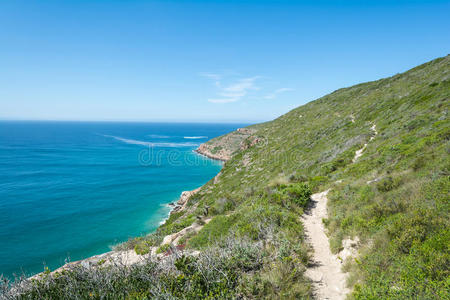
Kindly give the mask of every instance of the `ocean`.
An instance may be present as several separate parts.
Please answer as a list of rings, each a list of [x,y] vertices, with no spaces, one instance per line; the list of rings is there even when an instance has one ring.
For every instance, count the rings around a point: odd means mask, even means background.
[[[167,204],[176,201],[182,191],[195,189],[214,177],[221,169],[222,163],[200,156],[192,151],[199,145],[212,138],[246,125],[240,124],[121,123],[97,122],[63,122],[1,121],[0,126],[0,274],[11,277],[15,274],[31,275],[43,271],[45,265],[52,270],[64,264],[66,260],[74,261],[109,251],[112,245],[125,241],[129,238],[153,232],[167,216],[170,210]]]

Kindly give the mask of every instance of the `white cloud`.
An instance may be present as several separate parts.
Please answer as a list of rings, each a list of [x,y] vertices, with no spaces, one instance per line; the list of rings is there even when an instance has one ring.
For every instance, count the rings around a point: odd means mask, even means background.
[[[239,100],[238,98],[223,98],[219,99],[208,99],[209,102],[214,103],[228,103],[235,102]]]
[[[259,89],[255,86],[254,82],[260,77],[256,76],[255,77],[245,78],[239,80],[235,83],[227,87],[224,87],[223,90],[227,92],[237,93],[244,92],[247,90],[252,90]]]
[[[294,91],[294,89],[290,88],[280,88],[276,90],[270,94],[267,95],[263,98],[268,99],[274,99],[278,96],[277,95],[285,92]]]
[[[220,87],[220,81],[222,77],[221,75],[213,73],[200,73],[200,76],[202,76],[210,79],[214,81],[216,86],[219,87]]]
[[[212,98],[208,99],[209,102],[214,103],[228,103],[235,102],[240,100],[247,95],[249,91],[254,90],[260,89],[255,85],[255,81],[261,77],[257,76],[245,78],[242,78],[231,84],[224,87],[221,83],[221,78],[223,77],[217,74],[207,73],[200,74],[205,77],[209,78],[215,81],[215,85],[219,88],[218,94],[219,98]]]
[[[215,80],[219,80],[221,79],[221,75],[213,73],[201,73],[198,75]]]

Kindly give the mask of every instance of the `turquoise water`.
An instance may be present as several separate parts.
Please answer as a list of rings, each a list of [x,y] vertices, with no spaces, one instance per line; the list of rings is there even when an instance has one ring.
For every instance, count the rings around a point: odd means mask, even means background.
[[[202,142],[242,126],[242,124],[167,124],[145,123],[87,123],[65,122],[0,122],[0,272],[7,276],[23,272],[28,275],[43,271],[44,265],[52,269],[61,266],[68,257],[72,261],[108,251],[112,245],[152,231],[166,218],[169,211],[167,204],[177,200],[181,192],[199,187],[217,174],[222,164],[195,154],[193,150]]]

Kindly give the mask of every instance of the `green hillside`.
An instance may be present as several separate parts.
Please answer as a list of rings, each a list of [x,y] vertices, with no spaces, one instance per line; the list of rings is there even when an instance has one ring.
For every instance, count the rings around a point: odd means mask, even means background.
[[[340,249],[342,237],[357,236],[363,240],[360,259],[348,266],[353,274],[350,284],[356,284],[354,296],[359,297],[434,297],[448,291],[448,276],[450,235],[449,231],[450,127],[448,112],[450,101],[450,56],[433,61],[392,77],[339,90],[296,109],[271,122],[256,126],[256,135],[264,138],[264,143],[238,153],[225,166],[217,184],[209,183],[198,198],[199,208],[206,204],[211,206],[213,213],[222,214],[227,213],[216,204],[224,197],[234,205],[228,209],[239,216],[229,227],[247,235],[254,232],[256,237],[259,224],[274,214],[282,213],[285,205],[282,200],[279,208],[270,194],[276,183],[306,182],[314,191],[321,191],[331,187],[331,200],[329,204],[329,218],[326,223],[330,233],[332,250]],[[364,143],[368,143],[361,157],[353,164],[352,160],[356,150],[362,148]],[[371,141],[371,127],[375,124],[378,135]],[[201,237],[194,237],[192,244],[198,245]],[[287,207],[286,214],[293,212]]]
[[[170,245],[159,246],[164,236],[175,233],[195,223],[203,226],[201,230],[184,235],[178,244],[185,244],[187,249],[200,250],[201,255],[176,259],[174,265],[162,267],[155,261],[129,271],[113,270],[118,274],[111,287],[85,280],[105,276],[107,272],[100,268],[83,277],[79,273],[60,280],[52,279],[52,284],[29,289],[52,295],[64,286],[83,295],[94,292],[95,298],[121,291],[131,299],[145,299],[155,297],[194,298],[310,298],[313,294],[310,280],[303,275],[310,262],[311,250],[306,241],[300,217],[307,206],[311,194],[329,189],[328,219],[322,220],[328,229],[332,251],[336,253],[341,249],[343,238],[360,238],[359,257],[346,261],[345,270],[350,272],[348,285],[354,289],[350,297],[361,299],[439,299],[450,298],[449,266],[450,128],[448,112],[450,104],[450,56],[437,59],[395,76],[342,89],[293,110],[271,122],[251,126],[251,136],[242,135],[242,141],[233,140],[232,158],[226,162],[219,176],[209,182],[189,200],[185,209],[171,215],[170,219],[152,235],[132,240],[118,249],[130,248],[144,254],[154,245],[163,254]],[[148,273],[156,274],[144,284],[137,279]],[[359,158],[354,162],[354,153],[367,144]],[[225,136],[208,143],[213,150]],[[165,274],[156,272],[163,269]]]

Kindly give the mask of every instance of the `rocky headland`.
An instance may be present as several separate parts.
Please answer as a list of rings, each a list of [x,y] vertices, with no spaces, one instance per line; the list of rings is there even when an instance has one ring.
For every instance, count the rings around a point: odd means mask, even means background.
[[[240,128],[226,135],[220,136],[200,145],[195,151],[196,152],[209,158],[222,161],[228,161],[233,155],[236,151],[240,150],[244,150],[260,142],[260,138],[253,136],[256,131],[255,129],[245,128]]]

